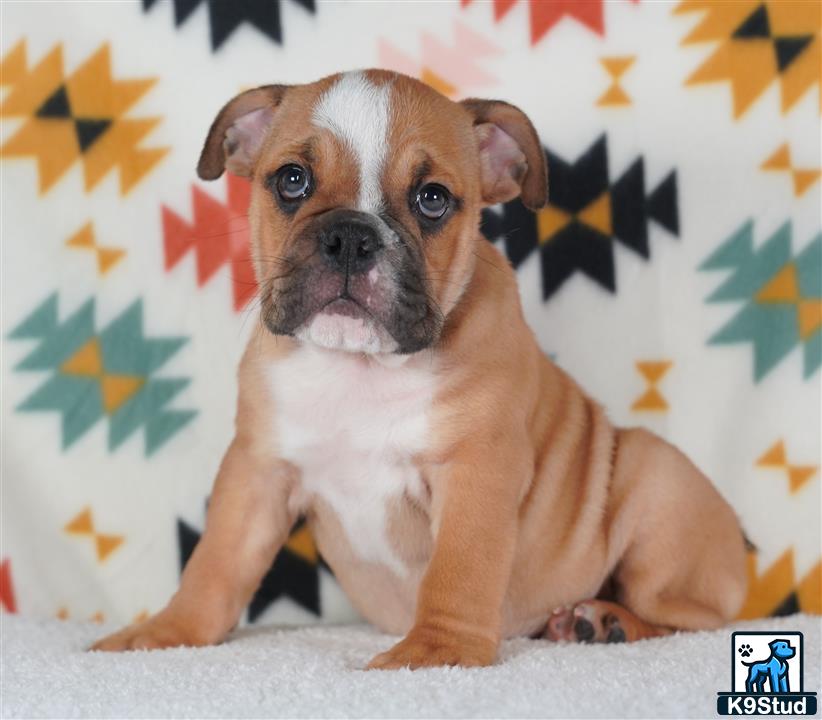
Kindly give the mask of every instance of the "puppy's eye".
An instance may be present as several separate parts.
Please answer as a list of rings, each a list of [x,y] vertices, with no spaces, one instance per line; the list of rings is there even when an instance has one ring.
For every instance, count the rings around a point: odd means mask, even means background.
[[[450,196],[447,190],[442,185],[432,183],[424,186],[419,190],[416,199],[416,206],[419,212],[425,217],[431,220],[437,220],[443,217],[448,209],[450,201]]]
[[[310,184],[308,172],[300,166],[295,164],[288,164],[276,172],[276,189],[281,198],[286,201],[293,201],[306,197],[308,193]]]

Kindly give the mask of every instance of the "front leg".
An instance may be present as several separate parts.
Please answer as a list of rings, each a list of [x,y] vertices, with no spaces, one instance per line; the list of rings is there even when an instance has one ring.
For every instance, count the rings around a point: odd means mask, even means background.
[[[494,448],[498,455],[471,447],[430,476],[432,495],[432,527],[435,537],[434,550],[427,570],[419,588],[415,621],[407,636],[390,650],[375,657],[368,665],[369,669],[417,668],[446,665],[487,666],[494,662],[501,636],[502,608],[510,577],[517,534],[517,512],[521,486],[527,476],[526,452],[515,458],[488,443],[485,447]]]
[[[235,439],[224,457],[209,504],[205,530],[182,574],[180,587],[166,608],[144,622],[126,628],[97,642],[91,649],[109,651],[207,645],[220,642],[236,624],[276,554],[282,546],[295,519],[287,508],[291,481],[287,466],[270,459],[256,456],[250,445]]]

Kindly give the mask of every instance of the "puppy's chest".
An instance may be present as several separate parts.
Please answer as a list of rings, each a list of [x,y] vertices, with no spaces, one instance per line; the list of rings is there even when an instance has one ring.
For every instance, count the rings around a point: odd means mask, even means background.
[[[271,376],[275,407],[275,425],[279,455],[300,469],[300,499],[308,506],[320,501],[335,513],[353,551],[361,560],[384,564],[401,576],[405,570],[391,539],[391,511],[408,496],[420,499],[423,495],[422,479],[413,458],[425,448],[428,441],[431,404],[435,387],[433,373],[429,368],[387,367],[363,356],[323,351],[308,346],[300,349],[273,366]]]

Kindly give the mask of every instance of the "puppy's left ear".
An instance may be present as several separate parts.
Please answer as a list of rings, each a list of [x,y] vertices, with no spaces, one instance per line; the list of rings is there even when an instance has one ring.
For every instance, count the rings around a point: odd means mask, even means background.
[[[219,178],[225,170],[247,178],[252,175],[256,161],[274,117],[275,112],[288,88],[282,85],[268,85],[249,90],[236,96],[225,105],[212,123],[199,159],[197,170],[198,176],[206,181]]]
[[[480,154],[483,199],[488,205],[510,200],[519,196],[527,207],[533,210],[543,207],[547,202],[548,179],[545,156],[537,134],[530,120],[519,108],[504,102],[470,98],[460,103],[474,117],[474,130]]]

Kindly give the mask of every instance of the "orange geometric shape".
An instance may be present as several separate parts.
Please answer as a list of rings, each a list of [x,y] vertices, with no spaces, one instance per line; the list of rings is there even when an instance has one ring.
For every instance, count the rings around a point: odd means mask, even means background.
[[[819,468],[815,466],[805,465],[795,465],[789,462],[783,441],[779,440],[757,460],[756,465],[760,467],[765,467],[783,470],[786,472],[789,482],[789,492],[793,494],[799,491],[817,472]]]
[[[794,558],[792,549],[789,549],[778,558],[776,562],[761,575],[758,574],[756,552],[750,552],[747,557],[748,592],[744,603],[738,614],[737,619],[741,620],[752,619],[770,616],[794,589]]]
[[[812,299],[808,300],[800,300],[797,306],[800,337],[804,340],[808,340],[822,325],[822,300]]]
[[[57,619],[65,620],[69,619],[69,611],[65,606],[61,606],[57,611],[56,614]]]
[[[92,615],[89,619],[92,622],[100,624],[104,623],[105,617],[104,615],[100,610]]]
[[[102,562],[118,547],[124,542],[124,538],[121,536],[99,534],[95,536],[95,543],[98,560]]]
[[[770,156],[764,161],[760,167],[761,170],[780,171],[789,170],[791,167],[791,158],[789,146],[786,143],[781,146]]]
[[[774,467],[781,468],[786,466],[787,462],[787,458],[783,440],[779,440],[770,448],[757,460],[756,465],[763,467]]]
[[[802,612],[818,614],[822,614],[822,560],[812,568],[812,569],[800,582],[797,587],[798,604]]]
[[[799,168],[793,167],[789,145],[785,143],[770,156],[760,166],[760,170],[787,172],[791,175],[795,197],[802,195],[822,177],[822,169]]]
[[[76,249],[92,250],[96,256],[97,266],[99,274],[103,275],[125,256],[126,252],[121,249],[108,247],[98,246],[96,241],[92,222],[90,220],[84,225],[65,242],[66,246]]]
[[[545,207],[537,211],[537,221],[538,235],[540,243],[547,242],[573,219],[571,215],[560,209],[550,204]]]
[[[16,613],[17,608],[11,575],[11,560],[7,558],[0,563],[0,606],[5,611],[11,613]]]
[[[632,411],[665,411],[669,409],[669,405],[656,386],[672,366],[672,361],[636,361],[636,367],[638,371],[648,383],[648,388],[642,395],[635,400],[631,407]]]
[[[818,468],[815,466],[788,466],[788,473],[791,493],[795,493],[808,481],[817,473]]]
[[[87,377],[98,377],[103,373],[102,355],[100,345],[97,337],[93,337],[80,348],[60,366],[60,371],[65,374]]]
[[[316,564],[318,557],[318,552],[313,538],[307,526],[303,525],[295,532],[291,535],[286,543],[285,547],[311,564]]]
[[[606,57],[600,58],[600,62],[611,77],[613,83],[597,101],[597,106],[622,106],[631,104],[631,100],[620,84],[620,79],[635,61],[636,56],[620,56],[616,57]]]
[[[34,157],[37,163],[40,193],[46,192],[80,159],[83,166],[86,190],[92,190],[110,170],[119,169],[121,195],[125,194],[167,154],[168,148],[139,149],[138,144],[159,123],[159,118],[128,119],[123,116],[155,83],[155,79],[116,81],[112,78],[110,52],[108,44],[102,46],[68,77],[64,76],[61,46],[57,46],[31,71],[25,70],[25,47],[16,46],[5,59],[3,65],[10,64],[12,78],[4,77],[2,82],[13,87],[0,106],[0,116],[25,116],[23,124],[0,149],[2,157]]]
[[[92,513],[90,507],[86,507],[72,520],[64,527],[64,531],[71,534],[87,535],[94,534],[94,529]]]
[[[579,221],[597,230],[606,236],[610,236],[612,232],[612,225],[611,202],[610,193],[606,191],[586,207],[578,213],[577,217]]]
[[[123,375],[105,374],[100,377],[102,399],[105,410],[108,414],[112,414],[124,404],[140,390],[145,382],[145,378],[135,376]]]
[[[730,82],[735,118],[740,117],[773,82],[778,82],[781,92],[781,110],[783,114],[790,110],[813,85],[819,85],[822,74],[822,46],[819,41],[822,16],[822,3],[798,0],[736,0],[732,3],[721,0],[683,0],[675,10],[676,14],[700,10],[702,16],[699,22],[682,41],[683,45],[706,42],[718,42],[716,49],[686,81],[687,85],[715,82]],[[756,13],[765,14],[768,34],[760,35],[755,33],[740,37],[737,32]],[[778,43],[798,39],[804,43],[800,51],[786,64],[778,60]]]
[[[792,176],[795,196],[799,197],[805,192],[822,177],[822,170],[816,169],[793,169]]]
[[[757,301],[764,303],[797,303],[799,300],[799,286],[797,269],[795,264],[792,262],[787,264],[762,287],[757,293],[755,297]]]
[[[98,270],[101,275],[106,273],[120,260],[125,256],[126,252],[122,249],[101,247],[96,250]]]
[[[91,220],[83,226],[65,242],[68,247],[89,249],[93,249],[96,245]]]

